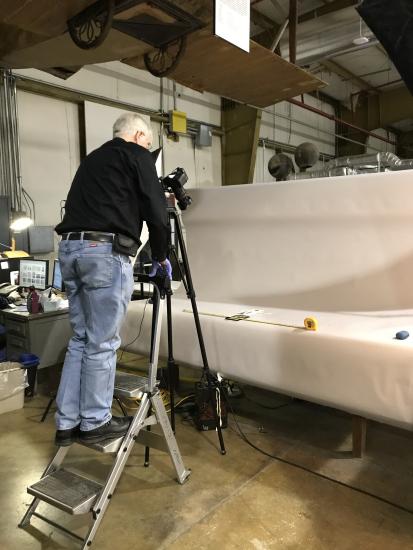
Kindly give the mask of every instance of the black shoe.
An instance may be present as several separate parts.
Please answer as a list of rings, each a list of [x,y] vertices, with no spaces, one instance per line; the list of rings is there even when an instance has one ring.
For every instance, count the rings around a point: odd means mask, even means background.
[[[119,417],[114,416],[107,423],[93,430],[85,431],[80,430],[79,435],[80,441],[88,443],[95,443],[110,439],[118,438],[124,436],[127,432],[132,418],[131,416]]]
[[[63,430],[57,430],[55,436],[55,445],[64,447],[69,446],[76,441],[80,431],[79,425],[74,428]]]

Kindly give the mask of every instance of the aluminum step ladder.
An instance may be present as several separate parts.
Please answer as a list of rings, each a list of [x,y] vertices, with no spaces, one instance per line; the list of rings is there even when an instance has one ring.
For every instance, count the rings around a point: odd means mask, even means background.
[[[90,548],[133,447],[136,442],[146,446],[145,462],[148,458],[148,451],[150,447],[169,452],[179,483],[183,484],[190,474],[190,470],[185,468],[165,407],[161,398],[156,378],[162,318],[167,288],[165,279],[157,277],[153,279],[145,278],[144,282],[148,282],[154,285],[151,348],[148,378],[118,372],[115,379],[114,397],[140,397],[140,404],[132,420],[127,434],[123,437],[93,444],[78,441],[77,443],[93,449],[98,452],[115,454],[114,461],[104,485],[77,473],[61,467],[70,447],[60,447],[39,481],[28,487],[27,492],[34,498],[19,525],[23,528],[30,524],[33,515],[81,542],[81,549]],[[83,538],[36,511],[41,500],[69,514],[82,514],[91,513],[91,521],[87,535]],[[162,435],[150,431],[154,424],[160,424]]]

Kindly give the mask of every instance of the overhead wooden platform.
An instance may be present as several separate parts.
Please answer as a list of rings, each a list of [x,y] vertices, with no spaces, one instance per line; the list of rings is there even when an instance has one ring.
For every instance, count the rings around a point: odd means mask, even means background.
[[[198,0],[184,0],[175,4],[202,19],[206,27],[189,35],[185,51],[178,63],[168,77],[183,85],[202,92],[207,91],[240,102],[260,107],[266,107],[283,100],[316,90],[324,86],[323,82],[304,70],[288,62],[264,47],[250,40],[250,54],[211,34],[211,10]],[[54,68],[75,68],[72,72],[84,65],[118,60],[144,70],[143,55],[154,50],[149,44],[112,28],[103,43],[94,49],[84,50],[75,45],[67,31],[67,20],[93,3],[93,0],[3,0],[0,16],[0,66],[10,68],[36,68],[46,70]],[[143,10],[152,12],[160,21],[165,20],[165,14],[156,13],[148,1],[116,14],[115,20],[127,20]]]
[[[245,52],[213,34],[208,27],[189,36],[187,47],[184,55],[180,60],[177,66],[168,77],[188,87],[202,92],[206,91],[244,103],[263,108],[283,100],[322,88],[325,83],[306,71],[290,63],[264,47],[250,40],[250,53]],[[144,69],[141,58],[123,60],[128,64]]]
[[[60,67],[81,66],[118,60],[135,56],[140,56],[152,50],[151,46],[116,30],[112,29],[103,44],[95,49],[83,50],[76,46],[67,32],[61,35],[38,43],[27,48],[14,51],[4,56],[1,61],[1,66],[9,68],[29,68],[46,69],[54,67]]]
[[[14,51],[26,48],[61,34],[67,30],[67,20],[92,4],[96,0],[1,0],[0,19],[0,58]]]

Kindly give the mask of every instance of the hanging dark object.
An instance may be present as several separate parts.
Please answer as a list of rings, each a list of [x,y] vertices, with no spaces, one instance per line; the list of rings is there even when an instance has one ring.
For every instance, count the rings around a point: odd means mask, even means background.
[[[150,73],[158,77],[165,76],[175,68],[185,49],[186,39],[188,34],[203,27],[204,23],[180,8],[166,0],[113,0],[99,0],[69,20],[68,27],[70,35],[76,45],[83,49],[92,49],[101,45],[109,33],[111,28],[151,45],[155,50],[145,54],[144,59],[145,66]],[[136,12],[128,19],[116,19],[118,15],[139,5],[140,14]]]
[[[95,48],[101,45],[106,38],[112,26],[113,19],[115,8],[115,0],[100,0],[83,11],[67,21],[69,33],[74,43],[80,48],[87,50]]]
[[[356,8],[360,15],[376,36],[383,46],[399,72],[410,92],[413,94],[413,5],[411,0],[394,0],[390,2],[387,0],[363,0],[361,4]]]
[[[146,69],[153,75],[157,77],[162,77],[168,75],[176,66],[185,50],[186,42],[186,35],[164,46],[144,55],[144,61]]]

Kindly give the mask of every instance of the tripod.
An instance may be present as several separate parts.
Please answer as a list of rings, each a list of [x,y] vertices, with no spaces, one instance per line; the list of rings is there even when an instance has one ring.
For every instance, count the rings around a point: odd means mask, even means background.
[[[180,219],[175,206],[168,206],[169,228],[169,257],[174,258],[178,266],[183,284],[188,298],[191,302],[195,325],[203,363],[203,377],[206,381],[219,441],[221,454],[226,454],[226,451],[220,423],[221,419],[217,411],[217,406],[216,391],[222,391],[218,379],[210,372],[199,316],[196,300],[196,296],[193,284],[185,243],[183,237],[182,227]],[[172,306],[171,302],[172,290],[166,291],[167,319],[168,357],[167,363],[171,410],[171,426],[175,433],[175,413],[174,409],[175,393],[176,386],[179,380],[179,372],[178,367],[174,359],[173,350]],[[178,250],[172,239],[172,231],[176,236]],[[178,251],[180,252],[182,260],[180,262]]]

